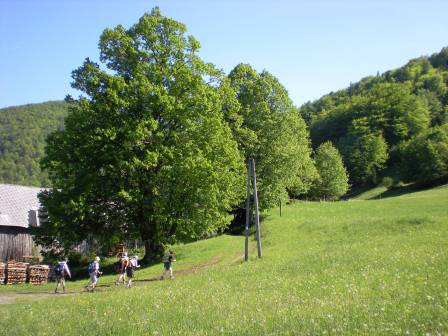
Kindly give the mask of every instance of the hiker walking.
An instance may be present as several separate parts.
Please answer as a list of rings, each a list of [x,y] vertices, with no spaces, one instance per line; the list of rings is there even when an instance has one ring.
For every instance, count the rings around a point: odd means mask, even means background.
[[[128,279],[127,285],[126,286],[127,288],[131,288],[132,284],[132,280],[136,268],[140,268],[140,266],[138,263],[138,256],[134,256],[129,262],[129,266],[127,267],[126,272]]]
[[[90,277],[90,279],[87,289],[92,291],[95,289],[98,279],[98,277],[103,273],[99,271],[100,266],[99,263],[100,259],[97,255],[94,260],[89,266],[88,270]]]
[[[115,283],[117,286],[121,281],[124,285],[125,282],[125,279],[130,260],[129,261],[128,253],[126,252],[124,252],[119,261],[120,265],[120,273],[119,277]]]
[[[66,291],[65,282],[65,278],[67,275],[70,279],[71,278],[71,274],[67,264],[68,260],[67,256],[62,261],[58,262],[58,263],[55,268],[55,272],[57,285],[54,291],[56,293],[58,293],[59,286],[62,285],[63,290],[64,294]]]
[[[168,273],[170,277],[170,279],[172,279],[174,278],[172,268],[172,262],[175,262],[176,260],[174,254],[172,250],[169,250],[169,253],[165,256],[164,265],[164,269],[161,279],[162,281],[167,273]]]

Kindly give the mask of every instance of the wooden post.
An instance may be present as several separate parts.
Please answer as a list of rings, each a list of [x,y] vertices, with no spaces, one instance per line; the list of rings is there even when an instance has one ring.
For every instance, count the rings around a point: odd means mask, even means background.
[[[280,209],[280,217],[282,217],[282,202],[281,198],[279,203]]]
[[[260,231],[259,216],[258,198],[256,181],[255,164],[255,163],[254,159],[251,159],[252,177],[253,181],[254,197],[255,217],[256,234],[257,244],[258,253],[258,257],[261,258],[262,254]]]
[[[247,178],[247,189],[246,208],[246,212],[245,233],[245,261],[248,261],[248,248],[249,236],[250,216],[250,193],[251,173],[251,162],[249,159],[248,163]]]

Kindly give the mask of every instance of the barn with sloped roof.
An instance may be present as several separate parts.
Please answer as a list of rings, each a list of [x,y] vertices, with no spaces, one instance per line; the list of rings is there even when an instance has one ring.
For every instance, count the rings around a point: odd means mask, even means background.
[[[31,187],[6,184],[0,184],[0,260],[20,260],[25,256],[31,255],[34,244],[30,232],[30,227],[35,227],[39,226],[39,217],[38,213],[40,205],[37,195],[44,188]]]

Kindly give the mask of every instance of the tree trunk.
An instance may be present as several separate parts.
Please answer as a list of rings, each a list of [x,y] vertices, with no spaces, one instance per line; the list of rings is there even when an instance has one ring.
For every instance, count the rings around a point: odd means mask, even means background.
[[[155,262],[159,262],[162,258],[164,253],[164,246],[159,234],[157,230],[157,225],[154,223],[146,223],[146,225],[142,226],[140,230],[141,237],[143,242],[145,246],[145,254],[142,261],[145,264],[150,264]]]
[[[156,262],[161,261],[165,251],[164,250],[164,245],[160,242],[156,242],[155,240],[149,239],[144,239],[145,249],[145,255],[142,261],[143,261],[144,264],[150,264]]]

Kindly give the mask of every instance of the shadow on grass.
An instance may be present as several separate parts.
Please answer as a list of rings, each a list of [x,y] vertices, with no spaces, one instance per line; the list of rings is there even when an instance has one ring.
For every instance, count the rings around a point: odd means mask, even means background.
[[[368,199],[372,200],[375,200],[387,198],[396,197],[415,192],[422,191],[435,188],[433,187],[435,186],[418,186],[414,184],[413,184],[401,187],[395,187],[387,190],[382,193],[375,196],[371,198]]]
[[[443,188],[447,187],[447,180],[437,180],[430,183],[423,184],[419,184],[413,183],[400,186],[395,186],[382,192],[378,194],[364,199],[367,200],[376,200],[386,198],[396,197],[404,195],[415,192],[423,191],[431,189]],[[373,189],[377,188],[379,187],[365,187],[363,188],[358,188],[351,191],[347,194],[342,197],[341,196],[341,200],[346,200],[355,199],[361,195],[368,192]]]
[[[340,200],[349,200],[355,198],[368,191],[373,188],[371,187],[365,187],[363,188],[355,188],[351,190],[346,194],[342,196],[341,196]]]
[[[69,266],[71,270],[71,274],[72,276],[71,280],[84,280],[89,281],[88,267],[89,263],[85,263],[71,267],[69,261]],[[115,275],[118,277],[120,270],[120,265],[118,259],[114,262],[100,263],[100,269],[103,273],[104,276],[109,275]],[[162,263],[161,260],[152,260],[146,262],[142,260],[139,262],[143,269]]]

